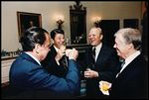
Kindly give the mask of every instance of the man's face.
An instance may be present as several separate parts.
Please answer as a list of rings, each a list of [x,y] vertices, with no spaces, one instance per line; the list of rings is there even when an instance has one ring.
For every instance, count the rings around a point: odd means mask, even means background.
[[[54,38],[54,45],[58,48],[59,48],[63,45],[65,44],[65,39],[63,34],[57,34],[57,32]]]
[[[118,56],[124,59],[125,59],[129,51],[129,48],[128,50],[129,45],[125,43],[124,38],[123,40],[122,34],[117,34],[115,38],[115,42],[114,47],[116,49],[117,53]]]
[[[103,35],[99,32],[101,31],[95,28],[92,28],[90,31],[88,36],[89,42],[92,46],[96,46],[101,43],[101,41],[103,37]]]

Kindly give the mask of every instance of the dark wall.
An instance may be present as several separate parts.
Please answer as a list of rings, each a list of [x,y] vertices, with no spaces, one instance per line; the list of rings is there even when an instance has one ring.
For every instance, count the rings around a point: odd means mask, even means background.
[[[146,2],[146,6],[147,10],[144,12],[142,22],[142,26],[143,30],[142,35],[142,52],[148,59],[148,2]]]
[[[112,47],[114,46],[114,38],[115,40],[114,34],[119,30],[120,26],[119,20],[103,20],[99,23],[99,27],[102,29],[103,33],[103,37],[104,35],[103,39],[103,43],[104,43],[109,46]]]
[[[138,30],[139,24],[139,19],[124,19],[124,28],[130,27],[131,28],[137,28]]]

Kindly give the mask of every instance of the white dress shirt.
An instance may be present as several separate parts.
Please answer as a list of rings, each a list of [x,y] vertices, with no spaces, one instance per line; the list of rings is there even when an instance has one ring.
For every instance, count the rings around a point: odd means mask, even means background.
[[[54,47],[56,51],[57,53],[59,49],[54,45]]]
[[[97,60],[97,58],[101,50],[102,44],[101,42],[100,44],[95,47],[95,63]]]
[[[54,45],[54,47],[56,51],[57,53],[59,49]],[[59,66],[60,64],[60,62],[56,60],[56,62]]]

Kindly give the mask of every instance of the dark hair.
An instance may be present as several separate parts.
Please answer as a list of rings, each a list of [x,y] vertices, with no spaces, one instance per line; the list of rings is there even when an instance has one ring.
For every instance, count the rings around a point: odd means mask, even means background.
[[[24,52],[25,51],[31,51],[35,48],[35,44],[38,43],[41,45],[43,45],[46,39],[45,33],[46,33],[48,34],[49,33],[45,30],[41,28],[36,27],[32,27],[34,28],[31,28],[25,31],[23,36],[21,37],[20,42],[22,46]]]
[[[54,39],[56,34],[64,34],[64,31],[61,29],[55,29],[51,31],[51,35],[50,33],[52,39]]]

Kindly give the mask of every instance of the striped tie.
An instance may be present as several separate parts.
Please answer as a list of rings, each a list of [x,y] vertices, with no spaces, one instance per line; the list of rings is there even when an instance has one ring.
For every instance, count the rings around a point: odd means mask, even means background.
[[[93,48],[92,51],[93,58],[95,59],[96,54],[95,50],[96,52],[96,48]]]
[[[116,76],[116,79],[118,77],[121,72],[120,71],[124,65],[125,63],[125,62],[124,60],[121,64],[119,72]]]

